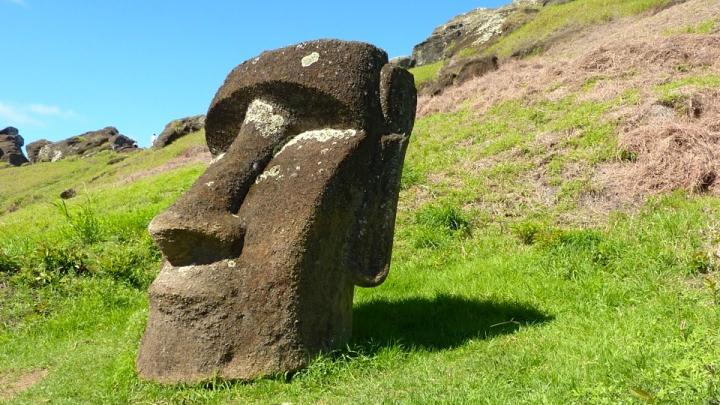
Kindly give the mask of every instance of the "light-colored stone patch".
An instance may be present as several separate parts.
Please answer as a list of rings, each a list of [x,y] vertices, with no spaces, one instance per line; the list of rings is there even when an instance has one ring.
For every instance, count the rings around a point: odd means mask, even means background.
[[[506,19],[505,15],[498,13],[493,10],[489,10],[485,16],[484,21],[480,20],[478,25],[475,31],[475,35],[477,35],[477,39],[472,43],[477,46],[486,43],[496,36],[502,34],[502,26]]]
[[[273,167],[265,171],[260,175],[258,177],[256,181],[256,185],[257,184],[267,179],[272,178],[280,179],[284,177],[280,174],[281,170],[280,166],[273,166]]]
[[[218,155],[211,160],[210,164],[213,164],[221,160],[225,157],[225,153],[222,153]]]
[[[44,145],[38,152],[37,159],[40,161],[49,161],[51,158],[52,149],[50,145]]]
[[[308,67],[312,65],[318,61],[321,55],[317,52],[312,52],[312,53],[302,58],[301,63],[303,67]]]
[[[62,151],[56,150],[58,151],[54,151],[51,160],[51,162],[56,162],[62,159],[63,158],[63,154]]]
[[[283,146],[283,147],[278,153],[278,155],[290,147],[297,145],[297,149],[301,149],[303,143],[309,141],[321,142],[322,143],[333,141],[334,146],[337,142],[335,141],[349,139],[357,135],[357,131],[353,129],[340,130],[336,129],[322,129],[320,130],[313,130],[302,133],[296,136]]]
[[[270,103],[260,99],[255,99],[249,106],[246,113],[244,124],[253,123],[262,137],[267,138],[277,134],[282,129],[286,122],[285,118],[281,115],[274,113],[275,107]]]
[[[228,267],[231,268],[235,268],[237,265],[236,261],[232,260],[229,260],[227,263]]]
[[[186,273],[191,272],[195,269],[195,266],[193,265],[188,265],[190,266],[186,266],[178,267],[176,268],[178,272],[182,274]]]
[[[215,183],[214,181],[211,181],[205,184],[208,187],[212,187]]]

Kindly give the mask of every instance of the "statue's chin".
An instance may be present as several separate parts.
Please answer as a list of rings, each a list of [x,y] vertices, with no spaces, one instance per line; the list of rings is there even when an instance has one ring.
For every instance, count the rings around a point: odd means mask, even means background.
[[[147,329],[142,341],[138,358],[138,370],[141,378],[161,382],[173,383],[184,382],[193,383],[216,377],[246,380],[302,368],[307,362],[308,355],[298,349],[289,332],[284,342],[280,330],[287,327],[292,314],[281,310],[273,312],[257,298],[266,294],[253,293],[257,284],[249,289],[242,276],[247,271],[237,259],[228,259],[209,264],[175,267],[166,262],[150,289],[150,310]],[[265,299],[269,303],[275,300]]]

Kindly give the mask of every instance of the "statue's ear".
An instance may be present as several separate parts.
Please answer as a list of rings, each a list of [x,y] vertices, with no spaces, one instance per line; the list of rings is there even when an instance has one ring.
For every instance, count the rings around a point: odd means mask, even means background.
[[[412,131],[412,128],[414,123],[417,99],[415,84],[413,75],[404,69],[391,64],[387,64],[381,69],[380,91],[380,95],[382,111],[387,125],[393,133],[409,135]]]

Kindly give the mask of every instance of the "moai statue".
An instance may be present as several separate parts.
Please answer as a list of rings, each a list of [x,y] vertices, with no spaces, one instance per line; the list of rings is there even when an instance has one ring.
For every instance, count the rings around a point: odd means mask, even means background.
[[[380,285],[388,274],[402,165],[415,117],[416,93],[412,74],[389,63],[385,52],[369,44],[324,39],[265,53],[234,68],[216,95],[207,113],[206,140],[215,160],[186,194],[150,223],[149,230],[165,257],[163,268],[150,288],[150,314],[136,364],[141,378],[164,383],[196,382],[216,376],[227,379],[249,379],[299,370],[317,353],[343,347],[351,337],[353,286],[370,287]]]

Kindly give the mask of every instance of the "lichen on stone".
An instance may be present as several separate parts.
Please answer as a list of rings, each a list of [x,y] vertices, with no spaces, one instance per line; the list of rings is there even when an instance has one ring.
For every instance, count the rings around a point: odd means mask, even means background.
[[[256,181],[256,185],[257,184],[269,178],[275,178],[279,179],[283,177],[280,173],[280,166],[277,166],[277,165],[265,171],[260,175],[258,177]]]
[[[321,55],[317,52],[312,52],[312,53],[302,58],[301,63],[303,67],[308,67],[315,63],[319,60],[320,56]]]
[[[357,135],[357,131],[353,129],[340,130],[336,129],[321,129],[319,130],[313,130],[302,133],[296,136],[283,146],[283,147],[278,154],[282,153],[287,148],[302,142],[311,141],[320,142],[322,143],[335,140],[342,140],[351,138]],[[302,147],[298,144],[298,148]]]
[[[270,103],[260,99],[255,99],[249,106],[246,113],[244,124],[253,123],[262,137],[267,138],[276,135],[282,129],[286,122],[286,120],[281,114],[275,114],[275,107]]]

